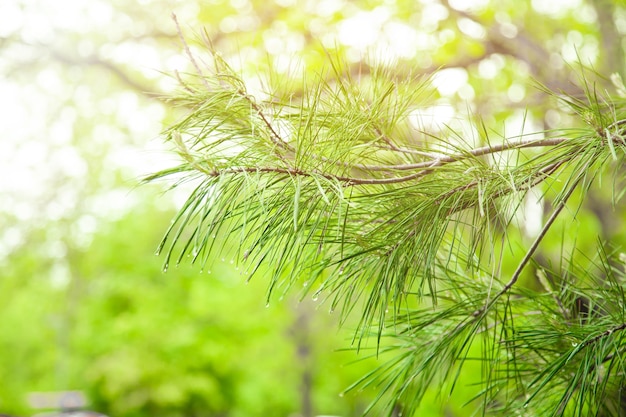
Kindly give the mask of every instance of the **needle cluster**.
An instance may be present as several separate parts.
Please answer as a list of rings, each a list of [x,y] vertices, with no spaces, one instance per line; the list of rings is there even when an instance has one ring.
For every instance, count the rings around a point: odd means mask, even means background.
[[[262,270],[269,282],[267,298],[296,286],[306,294],[324,298],[331,310],[360,318],[355,340],[358,345],[371,333],[377,341],[375,353],[384,359],[380,368],[356,383],[353,389],[375,386],[380,394],[377,404],[390,415],[398,410],[410,416],[431,384],[447,384],[451,391],[462,369],[470,362],[480,363],[482,379],[476,402],[483,414],[591,415],[616,412],[622,405],[625,314],[623,265],[602,251],[594,260],[596,269],[577,268],[574,258],[557,271],[538,270],[543,284],[540,291],[518,283],[521,274],[528,269],[558,216],[572,212],[572,195],[583,196],[596,177],[610,166],[619,166],[624,161],[624,102],[598,95],[588,82],[586,98],[561,98],[582,119],[579,127],[534,136],[495,139],[481,123],[474,124],[477,137],[469,138],[448,128],[436,133],[420,130],[411,117],[432,102],[433,92],[427,77],[396,78],[388,68],[357,76],[343,70],[339,60],[331,58],[329,73],[304,82],[302,88],[290,94],[279,86],[270,86],[261,94],[249,92],[245,81],[215,52],[210,73],[189,76],[172,102],[186,109],[186,116],[165,130],[165,136],[180,156],[181,164],[147,179],[174,176],[179,183],[192,180],[195,187],[166,233],[160,248],[165,252],[166,266],[188,258],[205,269],[223,249],[219,238],[235,239],[238,249],[230,255],[252,276]],[[541,189],[552,210],[542,229],[519,260],[514,273],[506,276],[501,267],[503,249],[527,191]]]

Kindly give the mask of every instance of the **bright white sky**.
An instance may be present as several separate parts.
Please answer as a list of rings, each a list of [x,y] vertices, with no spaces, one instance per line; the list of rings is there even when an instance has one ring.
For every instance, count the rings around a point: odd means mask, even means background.
[[[164,107],[155,100],[144,100],[133,90],[104,91],[97,81],[94,85],[85,84],[85,71],[103,78],[103,85],[109,84],[112,76],[105,71],[88,65],[60,65],[52,59],[42,62],[39,55],[46,55],[49,47],[79,59],[97,54],[113,62],[121,62],[151,79],[167,79],[158,72],[182,68],[186,61],[176,51],[177,45],[172,44],[170,50],[161,51],[148,42],[115,43],[115,25],[133,25],[131,21],[112,21],[120,18],[110,2],[97,0],[67,0],[59,1],[37,0],[0,1],[0,37],[13,37],[22,41],[5,45],[0,54],[0,108],[2,137],[0,141],[0,212],[16,217],[17,223],[4,225],[0,216],[0,252],[6,253],[23,242],[25,228],[76,218],[76,236],[93,232],[100,218],[115,218],[134,205],[140,193],[127,191],[135,186],[142,175],[172,164],[171,158],[158,138],[164,113]],[[110,178],[90,178],[90,162],[95,166],[104,165]],[[121,168],[127,187],[115,186],[113,175]],[[167,21],[172,10],[184,16],[189,8],[179,7],[162,13]],[[82,34],[85,40],[70,43],[73,36]]]

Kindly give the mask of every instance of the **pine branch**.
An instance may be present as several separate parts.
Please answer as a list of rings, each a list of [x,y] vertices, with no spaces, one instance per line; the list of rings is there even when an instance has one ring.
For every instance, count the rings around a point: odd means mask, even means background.
[[[341,85],[336,91],[323,84],[315,89],[308,108],[306,99],[298,106],[288,106],[273,102],[284,109],[267,111],[245,92],[244,83],[216,56],[218,72],[208,92],[194,92],[180,98],[196,109],[185,120],[171,128],[169,135],[174,138],[180,153],[189,165],[179,167],[182,172],[199,171],[223,186],[239,176],[253,188],[262,186],[264,176],[290,182],[298,178],[298,187],[306,187],[306,195],[320,197],[328,208],[319,211],[331,216],[331,222],[344,225],[337,234],[330,237],[315,224],[300,224],[299,213],[286,208],[299,206],[303,188],[294,188],[276,202],[282,217],[294,219],[294,242],[301,238],[317,247],[333,251],[325,242],[341,242],[341,256],[322,260],[314,256],[303,267],[295,266],[296,270],[315,270],[323,265],[356,268],[361,259],[377,253],[372,269],[391,271],[388,259],[407,250],[414,252],[406,258],[417,261],[417,267],[401,266],[416,273],[421,269],[427,272],[422,279],[431,280],[429,268],[445,235],[445,230],[458,213],[474,209],[484,212],[484,203],[479,196],[487,194],[490,202],[532,187],[554,176],[559,168],[585,156],[584,150],[590,146],[589,135],[578,138],[559,137],[536,140],[517,140],[434,156],[430,150],[411,156],[422,161],[397,164],[365,164],[356,162],[360,158],[381,161],[381,156],[370,145],[381,137],[391,150],[383,158],[388,159],[407,158],[381,129],[381,119],[369,117],[373,114],[387,115],[393,109],[395,123],[404,123],[397,110],[399,102],[415,96],[415,88],[406,88],[384,79],[372,81],[372,86],[389,84],[369,98],[371,111],[367,114],[357,113],[347,106],[353,100],[346,91],[358,91],[358,86]],[[481,157],[536,147],[555,150],[532,157],[526,164],[502,168],[485,164]],[[363,227],[346,229],[351,205],[367,203],[369,199],[382,202],[383,209],[358,210]],[[406,283],[402,280],[395,286],[393,300],[400,296],[415,279],[411,276]],[[539,243],[530,250],[505,291],[514,283]],[[251,247],[260,248],[259,260],[275,250],[252,242]],[[353,187],[359,187],[355,198],[346,200],[345,191]],[[274,124],[288,126],[289,139],[280,134]],[[393,98],[387,93],[392,90],[407,91],[408,96]],[[262,200],[273,191],[268,188],[253,192]],[[620,145],[619,139],[604,135],[598,140]],[[416,170],[405,176],[389,176],[391,171]],[[412,208],[403,201],[407,195],[412,195],[417,205]],[[347,142],[343,149],[332,148],[338,140]],[[261,211],[255,218],[262,219],[265,208],[258,206]],[[330,129],[348,125],[346,132]],[[405,105],[403,114],[408,114],[412,107]],[[381,243],[368,244],[362,238],[365,234],[371,242]],[[234,212],[243,213],[242,207],[236,207]],[[328,192],[337,200],[329,202]],[[328,181],[329,186],[321,185],[320,180]],[[386,306],[386,295],[379,302]],[[364,323],[372,319],[373,309]],[[350,175],[356,171],[367,175]],[[190,136],[185,140],[179,132]],[[390,276],[382,281],[398,279]],[[389,132],[397,127],[388,125]],[[254,210],[248,200],[245,205]],[[298,113],[284,110],[294,108]],[[272,114],[273,122],[265,113]],[[214,221],[223,222],[218,216]]]
[[[623,161],[626,154],[626,102],[602,97],[586,85],[587,98],[564,97],[562,101],[580,116],[585,125],[575,129],[543,133],[543,139],[505,139],[496,144],[485,132],[480,147],[453,131],[447,136],[417,131],[410,121],[411,113],[428,104],[429,80],[414,78],[398,80],[387,70],[372,70],[368,79],[356,82],[331,59],[337,83],[331,85],[321,77],[306,88],[304,96],[284,102],[278,98],[288,96],[275,85],[263,101],[248,93],[244,79],[214,54],[215,72],[206,76],[196,67],[201,84],[184,83],[182,93],[172,101],[189,109],[189,114],[165,132],[184,162],[179,166],[153,175],[150,180],[174,175],[201,180],[168,229],[159,249],[166,252],[166,266],[189,257],[203,268],[210,267],[213,257],[225,249],[215,240],[236,239],[236,251],[227,255],[245,267],[250,276],[261,270],[269,277],[268,302],[272,294],[302,284],[302,293],[325,297],[332,311],[338,308],[344,320],[352,312],[361,316],[355,340],[376,336],[376,354],[392,357],[354,386],[377,385],[388,413],[401,403],[408,414],[415,409],[430,384],[448,381],[453,385],[477,344],[482,346],[484,382],[480,395],[485,411],[495,402],[505,401],[500,412],[516,405],[534,407],[540,397],[543,402],[536,410],[564,413],[584,409],[573,401],[585,401],[605,362],[612,366],[622,359],[625,344],[619,338],[626,315],[622,310],[595,321],[573,323],[576,313],[567,310],[582,290],[570,277],[573,272],[564,270],[560,294],[538,294],[521,285],[520,278],[578,190],[584,194],[598,173],[610,164]],[[510,278],[502,275],[493,241],[498,237],[505,242],[527,191],[541,188],[554,207],[541,231],[522,256]],[[623,292],[593,288],[586,298],[612,300],[624,310]],[[559,356],[565,352],[586,362],[578,367]],[[612,276],[612,288],[622,288],[626,279]],[[593,275],[588,271],[577,271],[589,281]],[[598,399],[609,389],[604,386],[598,388]],[[486,259],[480,256],[482,246],[490,253]],[[615,380],[615,371],[609,370],[606,377]],[[579,343],[572,351],[570,339]],[[576,378],[563,377],[571,370]]]

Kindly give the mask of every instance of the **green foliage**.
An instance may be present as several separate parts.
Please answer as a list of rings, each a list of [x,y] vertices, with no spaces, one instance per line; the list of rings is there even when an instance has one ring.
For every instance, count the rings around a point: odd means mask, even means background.
[[[352,387],[375,387],[385,415],[414,415],[430,387],[447,384],[453,392],[457,379],[468,363],[480,362],[481,377],[473,404],[485,414],[509,415],[514,410],[531,410],[539,415],[595,415],[616,413],[621,406],[623,342],[623,265],[616,267],[612,257],[604,256],[588,261],[597,268],[579,267],[578,255],[548,276],[541,265],[536,266],[539,288],[517,283],[552,232],[556,218],[573,218],[599,175],[617,184],[625,179],[618,168],[624,163],[626,101],[600,92],[582,68],[582,96],[555,97],[579,118],[577,125],[541,132],[541,137],[498,138],[480,122],[473,127],[481,137],[470,137],[451,128],[440,133],[417,130],[409,118],[430,102],[428,79],[398,78],[388,69],[372,68],[368,75],[356,77],[330,56],[332,72],[307,83],[301,96],[289,95],[278,85],[255,95],[247,91],[245,81],[214,51],[212,74],[198,73],[173,102],[188,108],[188,114],[165,132],[184,163],[150,177],[148,181],[175,174],[179,182],[194,180],[198,184],[174,220],[160,246],[166,249],[166,265],[189,257],[203,268],[220,248],[213,244],[216,235],[239,241],[230,256],[252,275],[263,266],[269,267],[269,292],[286,291],[300,281],[314,296],[329,298],[330,309],[340,308],[344,317],[354,311],[360,315],[357,347],[373,332],[382,361],[378,370],[367,374]],[[502,264],[508,246],[515,241],[524,199],[530,190],[539,190],[552,208],[541,229],[516,259],[513,272],[505,273]],[[576,247],[557,240],[562,256]],[[569,204],[574,195],[580,195],[578,205]]]
[[[360,372],[370,367],[369,363],[351,366],[338,375],[335,371],[354,358],[350,352],[335,353],[334,348],[342,339],[332,318],[314,315],[315,303],[297,304],[288,300],[266,309],[260,296],[265,283],[255,282],[245,285],[234,265],[219,261],[209,274],[199,277],[196,270],[182,267],[163,276],[160,259],[153,254],[161,231],[153,226],[166,221],[171,212],[151,210],[146,207],[110,224],[96,235],[91,245],[72,254],[67,280],[52,284],[47,280],[46,267],[27,254],[15,254],[5,272],[0,299],[3,306],[3,319],[0,323],[0,350],[4,352],[0,377],[5,381],[0,392],[0,406],[4,412],[26,415],[30,413],[25,402],[28,392],[79,389],[87,391],[92,408],[112,416],[140,416],[148,414],[175,416],[203,415],[260,416],[273,414],[288,415],[299,409],[303,394],[311,396],[314,409],[327,414],[358,415],[366,400],[336,395]],[[310,373],[312,381],[308,391],[301,387],[302,374]],[[299,362],[298,349],[309,350],[306,361]],[[148,198],[156,198],[153,194],[143,193]]]
[[[621,382],[620,353],[620,252],[626,243],[621,159],[623,145],[598,139],[619,133],[623,95],[625,2],[604,0],[562,2],[389,0],[382,1],[234,0],[137,2],[85,0],[71,7],[43,0],[17,0],[0,4],[0,106],[3,110],[0,203],[0,413],[31,415],[24,401],[33,390],[85,389],[99,410],[115,415],[267,415],[314,414],[359,415],[367,402],[381,394],[370,415],[383,415],[383,407],[406,416],[415,405],[419,416],[465,416],[479,409],[496,414],[548,415],[552,412],[620,415]],[[179,239],[170,261],[174,265],[187,241],[198,268],[180,267],[163,276],[161,260],[151,256],[169,216],[170,198],[135,191],[137,177],[163,166],[162,153],[146,145],[163,127],[180,123],[201,94],[210,105],[189,126],[212,120],[207,127],[232,149],[217,148],[221,180],[206,178],[206,150],[190,145],[197,133],[169,132],[187,166],[180,182],[195,172],[209,202],[217,189],[230,190],[229,212],[212,207],[195,237],[196,216],[178,236],[178,228],[196,207],[189,205],[167,240]],[[193,26],[221,52],[215,72],[227,75],[209,94],[204,83],[214,84],[214,59],[199,52],[205,46],[186,37],[206,80],[182,59],[174,11],[182,32]],[[340,177],[381,181],[420,172],[415,165],[443,155],[458,157],[401,184],[351,184]],[[176,73],[188,89],[176,108],[159,99],[174,89],[163,73]],[[566,161],[536,186],[514,189],[552,162]],[[559,212],[524,268],[518,268],[553,209]],[[328,353],[338,346],[348,346],[354,337],[364,362],[344,367],[354,352]],[[461,187],[477,184],[447,199],[438,213],[431,207],[451,184]],[[592,66],[607,78],[577,79],[576,61]],[[479,318],[468,318],[517,276],[514,283]],[[233,163],[285,170],[282,174],[271,171],[230,172]],[[571,103],[557,102],[530,85],[533,79]],[[210,95],[217,90],[231,99],[228,115]],[[273,143],[267,122],[298,153]],[[300,399],[308,374],[311,380],[312,409]],[[337,318],[326,311],[342,312],[345,332],[335,332]],[[383,261],[392,239],[399,243],[393,260]],[[211,244],[195,255],[193,248],[206,237]],[[562,208],[558,203],[586,171]],[[229,216],[224,223],[208,224],[209,217]],[[299,345],[309,345],[311,356],[297,354]],[[404,151],[392,150],[377,129]],[[515,149],[488,153],[504,143]],[[336,394],[360,380],[342,399]],[[602,270],[614,268],[615,283]],[[541,146],[517,148],[525,140]],[[478,115],[468,124],[464,112]],[[239,285],[254,272],[249,286]],[[394,169],[374,170],[381,163]],[[424,396],[417,407],[413,395]],[[563,410],[559,401],[571,398]]]

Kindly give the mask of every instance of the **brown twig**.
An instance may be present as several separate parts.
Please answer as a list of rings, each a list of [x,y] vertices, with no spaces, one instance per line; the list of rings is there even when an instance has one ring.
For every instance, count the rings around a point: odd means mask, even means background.
[[[271,173],[286,174],[296,176],[312,177],[317,175],[327,179],[342,182],[347,186],[362,185],[386,184],[403,181],[407,177],[383,179],[349,177],[330,174],[314,170],[310,171],[306,171],[294,168],[266,167],[232,167],[234,168],[218,169],[210,171],[201,170],[211,177],[216,177],[228,174],[247,173],[253,173],[257,172],[264,173]]]
[[[610,335],[615,332],[620,331],[626,329],[626,323],[623,323],[619,325],[611,328],[601,333],[586,341],[584,341],[580,347],[580,349],[585,348],[585,347],[594,343],[601,339]],[[602,361],[610,360],[609,355]]]
[[[444,165],[448,163],[457,162],[472,157],[476,157],[511,150],[525,148],[538,147],[555,146],[563,143],[569,139],[566,138],[549,138],[551,139],[533,140],[523,140],[511,142],[507,142],[495,145],[489,145],[471,150],[466,152],[461,152],[446,156],[442,156],[434,159],[413,164],[387,165],[374,166],[362,165],[354,165],[354,167],[366,170],[374,171],[395,170],[432,169],[436,167]]]
[[[492,146],[494,147],[483,147],[472,150],[465,153],[460,153],[413,165],[427,168],[412,174],[400,177],[382,178],[370,178],[350,177],[331,174],[318,171],[306,171],[295,168],[261,167],[239,167],[220,170],[214,170],[210,172],[210,176],[218,176],[226,174],[245,172],[268,172],[283,173],[291,175],[304,176],[308,176],[319,175],[325,178],[339,181],[343,183],[347,186],[362,185],[383,185],[399,183],[415,180],[419,178],[434,172],[433,168],[463,160],[473,156],[477,156],[505,151],[518,148],[537,146],[553,146],[564,142],[568,139],[562,138],[535,141],[525,141],[513,142]],[[288,144],[283,142],[278,135],[274,141],[277,145],[289,150],[293,150]],[[543,169],[552,172],[561,164],[552,164]],[[268,120],[261,116],[264,121],[270,126]],[[540,181],[547,175],[544,171]],[[363,167],[360,165],[352,165],[357,168]],[[472,187],[471,183],[463,187]],[[280,143],[275,141],[280,139]],[[277,135],[272,129],[273,134]]]

